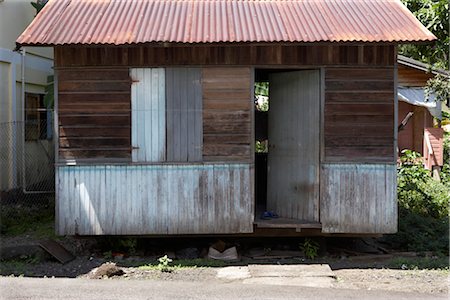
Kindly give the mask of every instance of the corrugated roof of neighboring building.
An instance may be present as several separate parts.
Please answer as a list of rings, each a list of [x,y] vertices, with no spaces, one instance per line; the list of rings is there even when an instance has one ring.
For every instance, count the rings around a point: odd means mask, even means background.
[[[258,42],[390,42],[410,42],[431,41],[437,38],[425,28],[399,0],[217,0],[51,0],[17,40],[18,45],[73,45],[104,44],[119,45],[158,42],[183,43]]]

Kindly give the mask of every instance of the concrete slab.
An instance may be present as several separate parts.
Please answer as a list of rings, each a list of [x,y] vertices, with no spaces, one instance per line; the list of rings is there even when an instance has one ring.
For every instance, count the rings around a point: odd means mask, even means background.
[[[251,277],[248,267],[242,266],[231,266],[227,267],[221,268],[217,271],[217,273],[216,277],[221,279],[230,280],[240,280],[245,279]]]
[[[257,277],[253,278],[244,279],[243,282],[245,284],[254,284],[271,285],[294,286],[310,287],[325,288],[329,288],[333,287],[333,283],[335,282],[335,279],[331,277]]]
[[[251,277],[334,277],[334,274],[328,264],[310,264],[308,265],[250,265],[248,266]]]
[[[313,265],[250,265],[247,267],[238,267],[232,266],[219,269],[217,274],[217,278],[228,280],[241,280],[245,284],[281,285],[288,286],[319,287],[331,288],[336,281],[335,276],[328,264],[315,264]]]

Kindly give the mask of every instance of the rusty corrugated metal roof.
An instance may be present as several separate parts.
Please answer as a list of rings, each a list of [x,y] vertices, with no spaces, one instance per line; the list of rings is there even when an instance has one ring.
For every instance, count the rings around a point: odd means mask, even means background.
[[[399,0],[212,0],[50,0],[46,6],[18,39],[17,43],[21,45],[109,44],[116,45],[157,42],[190,43],[240,42],[400,42],[431,41],[437,38],[425,28]]]

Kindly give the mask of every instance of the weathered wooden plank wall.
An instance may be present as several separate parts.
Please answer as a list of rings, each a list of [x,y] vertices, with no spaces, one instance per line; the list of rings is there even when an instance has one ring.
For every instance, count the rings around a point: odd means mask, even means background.
[[[299,45],[253,45],[243,44],[225,45],[208,46],[176,46],[172,47],[150,46],[106,47],[93,47],[59,46],[55,47],[55,65],[60,67],[75,66],[147,66],[224,65],[318,65],[361,65],[380,66],[393,65],[396,59],[394,45],[317,45],[313,46]]]
[[[83,69],[63,69],[57,70],[58,82],[58,93],[59,157],[63,159],[96,158],[117,158],[130,159],[131,124],[130,119],[130,90],[131,83],[128,68],[112,69],[85,68]]]
[[[132,119],[132,162],[160,162],[166,160],[166,105],[165,68],[139,68],[137,69],[131,69],[130,73],[133,83],[131,87]]]
[[[432,170],[433,166],[443,166],[444,161],[443,152],[443,142],[444,128],[436,128],[430,127],[424,129],[424,136],[423,155],[425,167],[430,170]],[[430,145],[432,152],[429,151]]]
[[[240,67],[230,67],[226,68],[204,68],[202,78],[203,100],[203,161],[251,161],[252,157],[252,120],[253,100],[251,96],[252,80],[251,68]]]
[[[433,127],[433,117],[429,111],[425,107],[415,106],[411,104],[401,101],[399,101],[398,119],[400,123],[406,116],[410,112],[414,113],[403,130],[399,131],[398,136],[398,145],[399,151],[406,149],[410,149],[418,152],[423,154],[424,129],[428,127]]]
[[[202,148],[203,136],[202,111],[201,68],[166,68],[166,75],[167,115],[167,161],[171,162],[202,161]]]
[[[323,164],[321,172],[321,188],[320,211],[320,218],[322,225],[322,231],[328,233],[395,233],[397,229],[396,173],[396,164]]]
[[[115,165],[91,166],[58,166],[57,186],[59,198],[57,204],[57,222],[58,234],[102,235],[203,234],[249,233],[253,231],[254,209],[252,198],[252,166],[248,164],[182,165],[143,165],[137,166]]]
[[[410,87],[424,87],[429,79],[435,76],[431,73],[420,70],[402,65],[398,65],[398,82],[399,86]]]
[[[394,67],[376,68],[330,68],[325,69],[325,97],[324,120],[325,162],[357,162],[362,163],[381,162],[394,163]]]

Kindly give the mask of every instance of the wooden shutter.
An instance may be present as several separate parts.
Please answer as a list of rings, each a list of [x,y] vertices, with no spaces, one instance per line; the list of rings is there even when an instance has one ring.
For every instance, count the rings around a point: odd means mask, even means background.
[[[132,89],[132,147],[133,145],[132,158],[132,162],[157,162],[166,160],[166,139],[165,135],[166,131],[165,109],[165,70],[162,68],[140,68],[138,69],[131,69],[131,76],[133,80]]]
[[[166,73],[167,116],[167,161],[177,162],[198,161],[202,160],[203,125],[202,124],[202,97],[200,79],[201,81],[201,69],[197,68],[167,68]]]

